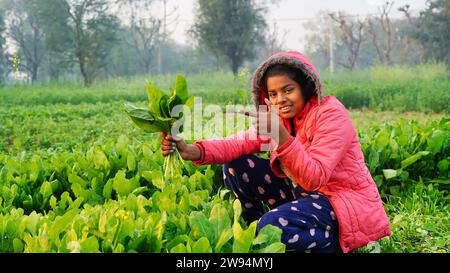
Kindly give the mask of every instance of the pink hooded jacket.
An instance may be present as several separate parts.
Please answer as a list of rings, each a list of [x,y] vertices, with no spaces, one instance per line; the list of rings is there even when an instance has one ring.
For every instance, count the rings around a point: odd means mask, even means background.
[[[197,165],[210,164],[222,164],[230,162],[243,155],[260,152],[262,144],[270,145],[272,151],[270,155],[270,166],[274,173],[281,178],[288,177],[307,191],[318,191],[327,196],[335,212],[339,225],[339,240],[342,251],[346,253],[390,234],[389,220],[386,214],[377,188],[365,163],[357,134],[346,109],[335,97],[327,96],[323,97],[320,79],[317,71],[305,56],[297,52],[284,52],[273,55],[256,70],[253,79],[253,98],[255,105],[264,104],[265,92],[260,86],[260,82],[269,66],[276,64],[284,64],[296,68],[314,82],[315,88],[315,95],[306,104],[303,110],[294,118],[296,137],[291,137],[287,142],[280,146],[268,137],[262,136],[257,136],[253,129],[243,132],[231,137],[219,140],[196,141],[195,143],[202,151],[201,159],[192,163]],[[285,127],[292,132],[290,122],[280,117]],[[285,171],[279,167],[280,163]]]

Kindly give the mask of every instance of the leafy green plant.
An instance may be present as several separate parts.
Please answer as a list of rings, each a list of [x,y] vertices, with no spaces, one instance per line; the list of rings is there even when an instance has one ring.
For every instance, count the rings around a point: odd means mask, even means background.
[[[3,87],[0,91],[0,252],[192,252],[201,253],[258,252],[283,252],[285,246],[280,242],[281,229],[269,225],[256,232],[253,225],[245,223],[240,215],[241,207],[230,192],[223,189],[222,165],[197,166],[187,160],[182,176],[175,176],[170,183],[163,177],[164,157],[160,154],[159,139],[144,133],[122,112],[123,101],[139,103],[147,99],[142,89],[143,77],[127,79],[118,78],[96,82],[91,88],[85,89],[74,83],[45,83],[28,86]],[[326,86],[327,94],[336,95],[348,106],[356,108],[387,109],[391,112],[349,111],[358,131],[365,160],[380,190],[393,234],[359,251],[365,252],[448,252],[450,239],[449,221],[450,125],[448,117],[449,105],[449,78],[441,77],[424,81],[419,73],[399,79],[396,75],[389,84],[380,80],[370,79],[368,72],[359,70],[334,77]],[[224,106],[228,103],[244,103],[247,98],[245,85],[240,85],[242,92],[236,92],[232,73],[201,74],[189,77],[191,95],[201,96],[204,103],[215,103]],[[231,130],[219,135],[214,130],[214,118],[203,116],[204,139],[230,135]],[[153,78],[155,84],[169,91],[173,75]],[[425,111],[400,114],[392,109]],[[244,130],[244,124],[237,123],[233,130]]]
[[[162,132],[170,136],[172,126],[183,117],[181,114],[177,117],[172,117],[172,110],[178,105],[191,104],[194,97],[188,97],[187,83],[184,77],[179,74],[176,79],[176,84],[174,88],[171,88],[171,96],[166,95],[162,90],[150,82],[147,85],[148,109],[139,108],[130,103],[125,103],[125,110],[135,124],[140,128],[147,132],[153,133]],[[174,154],[173,152],[164,158],[164,177],[172,177],[177,174],[181,174],[181,164],[184,164],[181,156],[177,148]],[[183,130],[181,126],[179,130]]]
[[[361,145],[366,163],[377,185],[383,193],[397,194],[400,190],[404,188],[413,180],[418,181],[422,179],[425,183],[438,184],[441,190],[448,190],[449,181],[450,143],[450,118],[444,118],[434,121],[427,125],[420,125],[415,121],[409,121],[402,119],[398,122],[394,124],[384,124],[380,126],[373,126],[363,134],[360,134]]]

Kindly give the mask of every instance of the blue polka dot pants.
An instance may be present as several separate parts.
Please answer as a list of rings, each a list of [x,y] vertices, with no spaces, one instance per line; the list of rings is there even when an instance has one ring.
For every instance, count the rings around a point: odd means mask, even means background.
[[[318,192],[306,192],[301,187],[287,179],[277,177],[271,170],[268,159],[262,158],[255,155],[245,155],[223,166],[224,181],[226,186],[231,190],[240,201],[243,207],[242,217],[249,223],[255,220],[259,220],[257,228],[258,233],[262,227],[270,224],[282,228],[282,241],[286,246],[286,251],[301,252],[332,253],[340,250],[338,243],[338,224],[331,205],[326,197]]]

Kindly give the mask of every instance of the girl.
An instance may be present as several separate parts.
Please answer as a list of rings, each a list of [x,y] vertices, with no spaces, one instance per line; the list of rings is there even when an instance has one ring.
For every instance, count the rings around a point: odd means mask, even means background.
[[[189,145],[184,140],[162,135],[162,152],[165,157],[174,151],[175,144],[184,160],[193,160],[195,165],[212,164],[223,164],[224,183],[232,190],[243,206],[243,218],[249,222],[259,220],[257,230],[269,224],[282,228],[282,241],[288,250],[303,252],[348,252],[391,234],[388,217],[385,212],[376,186],[366,166],[356,132],[345,108],[334,96],[323,96],[323,90],[317,70],[304,55],[297,52],[282,52],[272,56],[257,69],[253,78],[253,102],[257,108],[263,105],[269,105],[269,111],[258,113],[245,113],[257,117],[254,127],[236,137],[219,140],[209,140],[197,141]],[[252,154],[260,152],[263,144],[271,146],[270,161]],[[263,210],[263,202],[271,209],[268,213]]]

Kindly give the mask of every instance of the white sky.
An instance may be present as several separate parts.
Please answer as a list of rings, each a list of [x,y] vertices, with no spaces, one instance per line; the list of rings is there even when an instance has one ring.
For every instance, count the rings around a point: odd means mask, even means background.
[[[280,0],[277,5],[271,5],[267,20],[270,27],[276,22],[279,35],[286,33],[284,39],[286,49],[303,51],[302,39],[306,33],[303,28],[303,24],[307,18],[313,18],[317,15],[319,11],[344,11],[348,14],[357,15],[373,14],[377,13],[377,8],[387,1],[383,0],[289,0]],[[194,21],[194,4],[197,0],[168,0],[168,11],[177,6],[177,12],[179,16],[179,21],[177,25],[172,25],[172,38],[179,42],[184,44],[188,42],[185,34]],[[413,14],[417,14],[419,10],[423,10],[426,6],[425,4],[426,0],[395,0],[391,13],[393,17],[398,17],[403,15],[396,9],[406,4],[410,4]],[[158,10],[153,10],[153,14],[158,14]],[[163,5],[158,5],[157,8]]]

